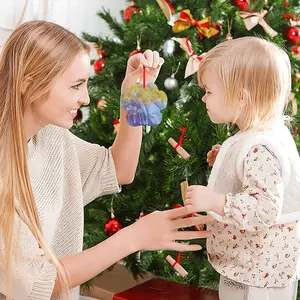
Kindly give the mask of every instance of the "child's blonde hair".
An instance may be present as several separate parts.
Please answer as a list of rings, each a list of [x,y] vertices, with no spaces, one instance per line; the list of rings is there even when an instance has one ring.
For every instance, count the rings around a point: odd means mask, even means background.
[[[239,126],[242,131],[252,128],[265,129],[271,125],[277,118],[283,115],[288,102],[291,89],[291,67],[288,55],[274,43],[257,37],[244,37],[227,41],[219,44],[208,52],[200,63],[198,74],[199,85],[203,87],[202,80],[202,75],[207,68],[212,68],[222,83],[225,93],[225,100],[227,105],[236,107],[237,111],[234,123],[239,119]]]
[[[78,55],[89,52],[89,47],[71,32],[56,24],[44,21],[32,21],[23,24],[16,29],[8,39],[1,53],[0,60],[0,146],[0,188],[0,234],[1,238],[0,265],[6,274],[7,290],[6,299],[12,299],[11,286],[11,280],[12,274],[11,265],[17,258],[13,250],[17,244],[14,231],[14,218],[18,215],[22,218],[35,238],[40,248],[44,250],[46,256],[57,268],[58,281],[61,293],[65,297],[69,287],[68,278],[63,266],[45,242],[30,181],[27,158],[27,141],[24,126],[24,113],[33,102],[42,97],[46,99],[54,83],[67,69]]]

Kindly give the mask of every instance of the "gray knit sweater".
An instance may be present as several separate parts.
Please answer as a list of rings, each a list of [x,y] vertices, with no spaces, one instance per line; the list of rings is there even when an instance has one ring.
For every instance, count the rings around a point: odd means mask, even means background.
[[[88,143],[78,138],[67,130],[55,126],[49,125],[37,133],[28,144],[28,158],[31,182],[44,237],[47,244],[58,258],[72,255],[82,251],[83,243],[83,207],[97,197],[101,195],[119,192],[120,188],[117,181],[115,168],[112,156],[111,149],[107,149],[98,145]],[[59,299],[51,296],[54,287],[56,275],[56,269],[46,258],[43,251],[38,245],[32,234],[18,214],[15,219],[15,237],[19,239],[18,245],[20,260],[19,264],[13,263],[13,299],[18,300],[36,299],[40,300]],[[5,300],[6,289],[4,273],[0,268],[0,293],[4,294],[0,298]],[[79,296],[79,287],[71,291],[70,299],[77,300]]]

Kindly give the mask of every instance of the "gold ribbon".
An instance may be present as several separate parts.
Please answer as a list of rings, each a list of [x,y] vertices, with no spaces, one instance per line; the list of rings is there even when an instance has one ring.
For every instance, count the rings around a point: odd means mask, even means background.
[[[178,18],[174,23],[175,24],[171,27],[174,33],[178,33],[188,29],[189,28],[193,26],[196,27],[199,33],[200,37],[203,36],[209,38],[219,33],[219,30],[211,26],[210,21],[210,17],[207,17],[199,21],[194,19],[192,14],[191,14],[190,10],[187,9],[180,12]]]

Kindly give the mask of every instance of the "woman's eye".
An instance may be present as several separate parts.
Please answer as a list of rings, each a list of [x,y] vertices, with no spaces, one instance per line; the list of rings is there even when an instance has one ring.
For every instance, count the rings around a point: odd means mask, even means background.
[[[82,84],[81,82],[80,84],[78,84],[74,86],[71,87],[74,89],[79,90],[79,89]]]

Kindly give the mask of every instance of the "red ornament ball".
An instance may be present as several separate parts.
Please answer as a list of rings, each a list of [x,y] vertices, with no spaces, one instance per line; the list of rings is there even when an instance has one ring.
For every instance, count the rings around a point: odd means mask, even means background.
[[[130,20],[132,16],[132,15],[137,13],[137,7],[134,5],[132,5],[130,6],[124,10],[124,18],[127,22],[130,21]]]
[[[235,0],[236,5],[240,10],[244,10],[249,6],[250,2],[250,0]]]
[[[142,53],[143,52],[137,49],[135,50],[130,53],[130,57],[136,54]]]
[[[104,60],[105,59],[102,58],[95,60],[94,65],[94,69],[96,74],[97,74],[103,69],[105,65]]]
[[[79,121],[81,121],[83,117],[82,111],[79,109],[77,110],[77,114],[75,118],[74,119],[74,120]]]
[[[123,225],[120,222],[120,221],[115,218],[109,220],[105,223],[105,227],[104,229],[108,236],[111,236],[117,232],[122,229]]]
[[[105,53],[106,54],[104,49],[97,49],[97,53],[99,56],[99,58],[101,58],[105,57]]]
[[[288,39],[289,42],[293,44],[297,44],[300,40],[300,31],[298,27],[291,27],[287,29],[286,35]]]

